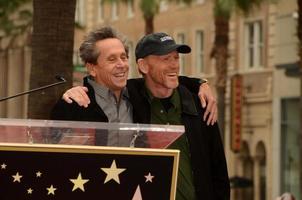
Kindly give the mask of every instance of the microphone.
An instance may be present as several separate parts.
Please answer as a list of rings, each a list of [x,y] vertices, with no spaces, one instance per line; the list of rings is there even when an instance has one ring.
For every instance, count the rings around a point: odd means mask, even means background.
[[[55,77],[57,80],[65,83],[66,81],[67,80],[63,77],[59,75],[56,75]]]
[[[61,84],[62,84],[67,82],[65,78],[59,75],[56,75],[55,78],[60,82],[58,82],[51,84],[47,85],[34,89],[30,90],[20,93],[17,94],[12,96],[5,97],[0,99],[0,102],[6,100],[16,97],[27,94],[38,91],[48,88]]]

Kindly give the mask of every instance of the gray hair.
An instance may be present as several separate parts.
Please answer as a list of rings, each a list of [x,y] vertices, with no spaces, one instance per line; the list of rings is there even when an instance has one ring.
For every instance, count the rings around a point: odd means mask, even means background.
[[[281,200],[295,200],[295,198],[291,193],[285,192],[287,193],[283,193],[282,196],[281,196],[276,199]]]
[[[116,32],[113,28],[109,27],[103,27],[101,28],[96,30],[89,33],[81,45],[79,49],[79,53],[82,60],[85,63],[97,64],[97,59],[99,56],[101,52],[100,52],[95,48],[96,42],[110,38],[115,38],[120,40],[123,44],[124,45],[127,56],[128,56],[128,51],[129,51],[128,47],[126,43],[126,39],[121,35]]]

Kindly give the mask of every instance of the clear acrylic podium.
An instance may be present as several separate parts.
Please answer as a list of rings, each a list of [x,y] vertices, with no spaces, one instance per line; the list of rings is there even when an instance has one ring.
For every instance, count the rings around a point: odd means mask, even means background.
[[[179,151],[168,149],[169,145],[182,135],[184,131],[184,126],[135,124],[88,122],[64,121],[36,120],[7,119],[0,118],[0,200],[21,199],[30,199],[34,200],[47,199],[61,200],[70,199],[74,200],[78,199],[139,200],[171,200],[175,199]]]

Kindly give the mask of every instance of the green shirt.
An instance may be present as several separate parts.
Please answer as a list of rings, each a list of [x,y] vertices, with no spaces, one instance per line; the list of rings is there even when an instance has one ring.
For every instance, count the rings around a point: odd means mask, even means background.
[[[194,187],[192,170],[191,163],[189,147],[186,135],[184,134],[168,147],[171,149],[179,149],[180,151],[179,169],[178,174],[177,187],[176,196],[176,200],[195,200],[196,198],[195,187]],[[167,124],[180,125],[182,124],[181,115],[181,103],[179,94],[177,90],[175,90],[170,98],[165,99],[161,99],[153,97],[151,93],[148,91],[149,102],[151,106],[151,124]]]

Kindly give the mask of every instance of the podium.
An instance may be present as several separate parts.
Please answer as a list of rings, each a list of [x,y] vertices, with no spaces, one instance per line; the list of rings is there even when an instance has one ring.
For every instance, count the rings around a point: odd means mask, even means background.
[[[63,200],[67,199],[74,200],[87,199],[92,200],[96,199],[115,200],[175,200],[179,154],[179,150],[167,149],[169,145],[182,135],[184,131],[184,126],[110,123],[42,120],[7,119],[0,119],[0,200],[8,200],[15,199],[22,200],[29,199],[34,200],[43,199]]]

